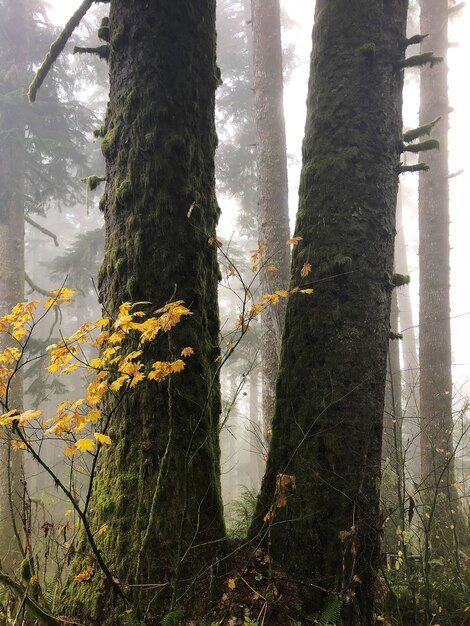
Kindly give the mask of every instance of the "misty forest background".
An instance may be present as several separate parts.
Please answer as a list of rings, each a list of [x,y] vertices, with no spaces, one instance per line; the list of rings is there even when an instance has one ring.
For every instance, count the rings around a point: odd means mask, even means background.
[[[467,270],[467,218],[463,216],[468,185],[466,131],[461,102],[451,101],[468,63],[455,40],[469,8],[452,0],[405,0],[356,2],[318,0],[302,10],[279,0],[173,0],[171,4],[119,0],[73,3],[65,30],[53,23],[56,7],[42,0],[0,1],[0,391],[0,624],[277,625],[470,625],[470,451]],[[34,315],[15,304],[40,300]]]

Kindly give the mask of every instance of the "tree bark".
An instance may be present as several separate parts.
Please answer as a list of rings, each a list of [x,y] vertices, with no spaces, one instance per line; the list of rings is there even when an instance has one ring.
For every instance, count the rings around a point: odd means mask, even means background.
[[[224,552],[225,533],[220,492],[218,425],[220,410],[220,394],[216,363],[219,353],[217,299],[218,268],[215,247],[207,242],[214,236],[219,213],[214,190],[214,95],[219,76],[215,63],[215,0],[146,1],[112,0],[110,8],[110,97],[102,149],[106,159],[107,177],[104,205],[106,231],[105,256],[99,277],[99,290],[105,311],[113,315],[122,301],[151,301],[153,309],[173,299],[182,299],[194,314],[149,348],[149,361],[174,359],[185,345],[195,349],[186,370],[158,384],[151,384],[126,398],[114,413],[109,434],[114,443],[103,455],[92,500],[93,527],[110,524],[99,545],[113,572],[123,584],[139,585],[128,594],[140,619],[145,615],[146,623],[157,624],[166,611],[184,607],[196,615],[209,606],[221,571],[219,560]],[[64,607],[104,625],[116,624],[126,606],[113,606],[110,592],[97,576],[92,587],[71,583]],[[195,202],[190,218],[187,213]]]
[[[389,322],[395,216],[402,129],[401,107],[402,75],[399,66],[404,54],[407,1],[356,3],[354,7],[347,0],[317,0],[311,66],[296,235],[304,238],[294,250],[291,283],[297,286],[304,263],[311,263],[313,270],[308,279],[317,285],[314,295],[292,294],[288,302],[273,428],[272,444],[253,530],[271,537],[274,556],[282,560],[292,577],[306,581],[304,603],[314,611],[322,610],[326,596],[338,592],[352,599],[348,606],[347,624],[372,625],[379,552],[379,488],[386,361],[390,329]],[[296,489],[287,495],[287,506],[282,507],[282,476],[295,476]]]
[[[258,235],[259,245],[265,245],[265,264],[260,273],[260,286],[263,294],[286,288],[289,281],[290,263],[289,249],[286,243],[289,235],[288,186],[285,126],[283,104],[283,75],[280,12],[279,0],[252,0],[253,46],[253,60],[257,153],[258,199]],[[266,308],[262,315],[261,328],[262,405],[265,435],[269,433],[275,405],[275,388],[278,371],[285,312],[285,301],[281,301],[277,306]],[[269,271],[273,265],[277,271]]]

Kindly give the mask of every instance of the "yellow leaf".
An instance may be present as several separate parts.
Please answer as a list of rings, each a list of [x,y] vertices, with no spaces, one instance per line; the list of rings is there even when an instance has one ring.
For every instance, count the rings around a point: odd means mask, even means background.
[[[297,236],[296,237],[290,238],[286,241],[286,244],[297,245],[303,238],[304,237]]]
[[[125,382],[129,380],[129,377],[126,375],[120,375],[116,380],[111,383],[109,387],[111,391],[119,391]]]
[[[173,373],[177,373],[183,370],[186,366],[185,362],[180,359],[177,360],[171,363],[171,372]]]
[[[13,363],[17,361],[21,356],[21,352],[18,348],[14,347],[6,347],[0,355],[0,362]]]
[[[272,265],[267,265],[265,269],[266,272],[269,273],[273,273],[278,272],[278,268],[276,266]]]
[[[310,288],[306,289],[304,289],[300,290],[301,293],[306,294],[310,294],[314,293],[314,290]]]
[[[100,443],[108,445],[111,445],[111,441],[110,437],[101,433],[95,432],[94,435],[95,437]]]
[[[74,446],[68,446],[64,449],[64,453],[67,458],[70,458],[77,454],[77,448]]]
[[[94,443],[92,439],[80,439],[75,442],[75,446],[82,452],[93,451],[94,447]]]
[[[25,442],[16,440],[13,440],[12,442],[12,446],[15,451],[20,450],[26,449],[27,448],[27,444]]]
[[[181,352],[181,356],[184,357],[190,356],[194,354],[194,349],[190,347],[184,347]]]
[[[49,292],[52,297],[47,300],[44,304],[44,308],[48,309],[52,307],[65,302],[69,302],[73,301],[74,290],[64,287],[54,290]]]
[[[227,584],[228,588],[231,590],[235,589],[236,585],[235,579],[231,578],[229,578]]]
[[[263,518],[263,521],[266,522],[270,521],[272,518],[272,509],[270,509],[265,515]]]
[[[113,576],[112,579],[115,584],[120,584],[120,582],[119,578],[118,578],[115,576]],[[126,612],[128,612],[127,610]]]
[[[287,298],[288,296],[288,292],[285,290],[278,290],[274,292],[277,295],[283,298]]]
[[[0,426],[5,426],[12,423],[14,420],[18,419],[19,415],[18,411],[14,410],[11,410],[6,413],[0,416]]]
[[[98,531],[98,535],[102,535],[102,534],[106,533],[106,532],[108,528],[109,524],[106,523],[101,525]]]
[[[306,277],[307,276],[311,273],[312,269],[312,265],[309,263],[304,263],[303,267],[301,269],[300,274],[302,278]]]
[[[41,410],[28,410],[22,413],[21,413],[18,419],[19,419],[19,423],[22,427],[23,426],[27,424],[34,419],[41,415],[42,415],[43,411]]]
[[[100,409],[94,408],[86,415],[86,422],[91,423],[97,422],[101,418],[101,414],[99,410]]]
[[[93,567],[89,566],[87,568],[75,576],[74,575],[74,579],[77,583],[78,582],[90,581],[93,577],[95,575],[95,571]]]
[[[99,328],[103,328],[108,326],[110,322],[110,318],[106,317],[107,318],[103,318],[97,321],[95,325]]]

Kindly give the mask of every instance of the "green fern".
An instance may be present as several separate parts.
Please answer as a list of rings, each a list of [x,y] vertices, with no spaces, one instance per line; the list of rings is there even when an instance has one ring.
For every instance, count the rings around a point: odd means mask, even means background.
[[[239,496],[228,508],[228,518],[226,521],[229,537],[236,539],[241,538],[246,538],[252,520],[255,512],[257,501],[257,492],[253,489],[243,488]]]
[[[326,606],[323,612],[316,622],[318,626],[339,626],[340,617],[343,601],[341,597],[337,594],[333,594],[328,598]]]
[[[145,626],[144,622],[141,621],[133,612],[134,611],[130,611],[125,613],[120,616],[120,622],[122,626]]]
[[[181,626],[181,621],[183,616],[183,612],[179,610],[175,611],[173,611],[169,613],[163,618],[161,626]]]

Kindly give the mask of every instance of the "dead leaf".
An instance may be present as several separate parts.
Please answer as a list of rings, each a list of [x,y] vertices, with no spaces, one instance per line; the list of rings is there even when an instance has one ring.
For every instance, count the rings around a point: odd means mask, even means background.
[[[283,474],[278,474],[276,478],[276,492],[278,496],[277,505],[278,508],[284,508],[287,504],[287,496],[288,492],[294,490],[296,487],[296,480],[295,476]]]

